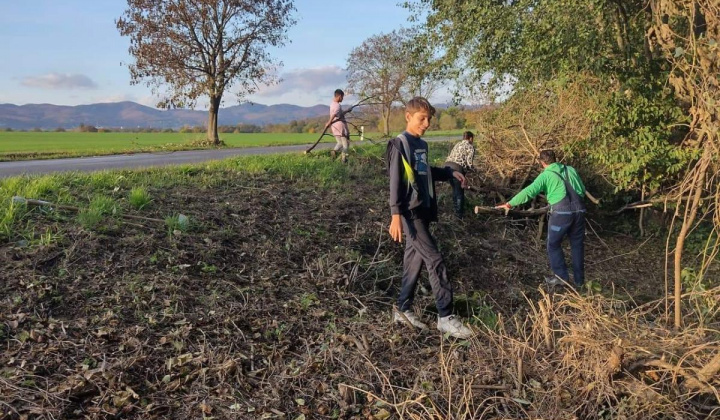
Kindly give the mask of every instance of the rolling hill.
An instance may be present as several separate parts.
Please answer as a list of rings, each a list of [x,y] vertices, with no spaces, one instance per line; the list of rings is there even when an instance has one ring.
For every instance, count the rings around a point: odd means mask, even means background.
[[[68,129],[84,124],[99,127],[179,128],[185,125],[193,126],[206,124],[208,113],[204,110],[175,109],[171,110],[160,110],[133,102],[119,102],[72,106],[64,106],[48,104],[30,104],[24,105],[0,104],[0,129],[8,127],[17,130],[27,130],[36,128],[51,130],[60,127]],[[291,121],[327,115],[329,107],[325,105],[317,105],[310,107],[303,107],[289,104],[267,105],[252,103],[245,103],[220,109],[219,118],[219,125],[253,124],[260,125],[272,123],[286,123]]]

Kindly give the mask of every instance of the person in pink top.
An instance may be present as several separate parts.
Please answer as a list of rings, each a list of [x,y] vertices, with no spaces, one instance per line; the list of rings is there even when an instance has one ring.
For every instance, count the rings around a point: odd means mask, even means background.
[[[347,123],[344,116],[344,113],[340,104],[343,100],[344,96],[344,92],[340,89],[336,89],[334,93],[334,99],[330,106],[330,118],[324,127],[331,127],[332,134],[335,138],[337,143],[335,147],[331,152],[331,156],[335,158],[339,149],[341,152],[341,159],[343,163],[347,163],[347,157],[349,145],[349,131]]]

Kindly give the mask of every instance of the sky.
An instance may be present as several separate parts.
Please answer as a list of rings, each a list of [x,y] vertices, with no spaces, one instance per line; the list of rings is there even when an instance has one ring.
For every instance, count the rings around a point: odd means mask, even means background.
[[[128,54],[129,38],[120,36],[114,22],[123,14],[127,4],[125,0],[1,0],[0,8],[0,102],[19,105],[45,103],[60,105],[77,105],[104,102],[132,101],[153,107],[159,101],[144,84],[131,85],[128,64],[134,59]],[[257,93],[244,99],[267,105],[286,103],[303,106],[329,103],[335,88],[343,88],[346,83],[344,68],[350,51],[371,36],[408,26],[409,11],[398,5],[401,0],[295,0],[297,24],[288,30],[289,41],[283,48],[270,50],[273,57],[283,62],[280,72],[281,84],[263,88]],[[223,106],[238,105],[237,98],[226,94]]]

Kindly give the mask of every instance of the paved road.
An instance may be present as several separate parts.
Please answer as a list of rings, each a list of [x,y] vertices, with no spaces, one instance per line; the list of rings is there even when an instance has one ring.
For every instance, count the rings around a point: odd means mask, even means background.
[[[0,162],[0,178],[28,174],[44,174],[58,172],[75,171],[88,172],[112,169],[142,168],[202,162],[246,155],[261,155],[304,151],[309,145],[292,145],[284,146],[198,150],[170,152],[143,153],[89,157],[39,160]],[[319,143],[315,150],[332,148],[335,143]],[[429,141],[446,141],[453,138],[447,137],[428,138]]]

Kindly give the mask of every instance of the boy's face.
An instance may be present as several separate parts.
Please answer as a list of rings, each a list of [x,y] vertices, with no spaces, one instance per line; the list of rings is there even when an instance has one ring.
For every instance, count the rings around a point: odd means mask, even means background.
[[[335,97],[335,101],[339,103],[341,103],[343,101],[344,97],[343,95],[336,95]]]
[[[405,115],[407,123],[406,130],[409,133],[417,137],[422,136],[429,126],[432,118],[427,111],[422,110],[414,113],[406,112]]]

